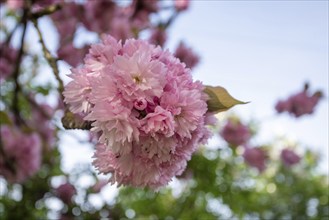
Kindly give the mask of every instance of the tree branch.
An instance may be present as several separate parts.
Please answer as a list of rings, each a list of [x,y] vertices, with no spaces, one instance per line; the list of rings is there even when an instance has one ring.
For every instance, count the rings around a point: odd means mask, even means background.
[[[57,59],[52,56],[50,52],[46,46],[41,33],[40,28],[39,28],[37,19],[33,18],[32,17],[32,21],[37,31],[39,38],[39,42],[40,42],[42,46],[42,50],[45,58],[52,69],[56,79],[58,83],[58,92],[59,92],[62,99],[63,101],[64,99],[64,97],[62,93],[64,89],[64,85],[62,80],[59,75],[59,70],[57,64]]]
[[[20,72],[20,68],[22,59],[24,52],[24,43],[27,27],[27,17],[28,9],[26,8],[24,8],[23,16],[21,21],[23,25],[23,30],[20,43],[20,48],[16,61],[16,65],[13,72],[13,77],[15,85],[13,101],[12,106],[15,117],[16,123],[21,124],[23,120],[22,119],[20,115],[18,104],[19,100],[18,99],[18,93],[20,92],[21,88],[18,80]]]

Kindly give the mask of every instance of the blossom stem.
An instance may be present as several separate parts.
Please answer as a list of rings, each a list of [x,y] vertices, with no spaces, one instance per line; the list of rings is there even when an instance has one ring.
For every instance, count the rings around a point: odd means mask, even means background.
[[[53,57],[48,49],[45,44],[42,34],[38,25],[38,22],[36,18],[32,18],[32,21],[37,31],[39,38],[39,42],[40,42],[42,46],[42,50],[45,58],[52,69],[56,79],[58,83],[58,91],[62,98],[63,101],[64,99],[63,94],[62,94],[64,87],[63,81],[62,80],[59,75],[59,70],[57,64],[57,59]]]

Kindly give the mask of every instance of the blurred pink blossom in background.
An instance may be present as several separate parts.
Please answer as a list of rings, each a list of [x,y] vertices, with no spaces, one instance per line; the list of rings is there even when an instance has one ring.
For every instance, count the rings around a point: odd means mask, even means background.
[[[151,43],[157,45],[161,45],[159,46],[163,47],[167,39],[167,34],[165,29],[161,27],[156,28],[152,29],[151,34],[149,41]]]
[[[192,69],[193,68],[198,64],[200,59],[198,55],[193,52],[192,49],[186,46],[185,43],[181,42],[180,43],[176,49],[174,56],[180,59],[181,61],[181,62],[185,63],[187,67]]]
[[[286,166],[291,166],[298,163],[301,159],[300,156],[297,155],[293,150],[286,148],[281,151],[281,158],[283,162]]]
[[[236,147],[237,146],[241,145],[246,144],[251,137],[251,132],[249,127],[244,125],[239,121],[231,120],[229,120],[220,132],[221,137],[232,146]]]
[[[62,200],[65,204],[68,204],[72,202],[72,197],[76,194],[76,190],[74,186],[68,182],[66,182],[55,189],[55,193],[58,198]]]
[[[31,177],[40,169],[41,161],[41,141],[39,136],[35,133],[24,133],[16,127],[11,127],[6,125],[2,125],[0,129],[1,139],[1,147],[4,152],[4,154],[0,154],[0,175],[3,175],[9,181],[13,183],[15,182],[20,183],[24,182],[27,178]],[[5,153],[6,157],[2,156],[4,155]]]
[[[256,168],[261,172],[265,169],[265,165],[266,155],[264,151],[262,149],[253,147],[254,148],[248,147],[243,148],[245,149],[243,156],[247,164]]]
[[[315,108],[322,96],[322,92],[318,91],[313,94],[310,94],[308,90],[308,86],[306,83],[304,90],[296,94],[292,95],[287,99],[278,101],[275,107],[278,113],[287,112],[291,114],[297,118],[304,115],[313,113]]]
[[[69,64],[72,66],[76,66],[82,62],[83,60],[83,59],[88,51],[89,46],[86,46],[82,48],[77,48],[72,45],[74,44],[68,43],[59,48],[58,53],[58,58],[64,60]]]

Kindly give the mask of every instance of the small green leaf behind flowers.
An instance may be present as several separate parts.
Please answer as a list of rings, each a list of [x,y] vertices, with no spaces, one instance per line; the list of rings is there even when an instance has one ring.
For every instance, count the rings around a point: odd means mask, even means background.
[[[246,104],[250,102],[243,102],[236,99],[230,95],[226,89],[220,86],[212,87],[214,86],[205,86],[204,92],[209,96],[209,100],[207,102],[208,108],[208,112],[218,113],[221,112],[225,111],[236,105],[241,104]]]
[[[62,121],[61,119],[64,128],[67,129],[75,129],[90,130],[91,128],[91,122],[85,121],[82,118],[75,114],[69,111],[66,111],[64,117],[63,115]]]

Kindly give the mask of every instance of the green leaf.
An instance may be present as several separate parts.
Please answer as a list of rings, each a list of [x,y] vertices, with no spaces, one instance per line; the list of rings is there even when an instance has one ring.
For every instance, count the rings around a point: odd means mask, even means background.
[[[50,90],[54,89],[53,88],[53,85],[49,83],[50,84],[39,86],[32,86],[32,89],[36,91],[37,93],[41,93],[42,95],[47,96],[49,94]]]
[[[238,104],[246,104],[249,102],[243,102],[236,99],[229,94],[226,89],[220,86],[212,87],[214,86],[205,86],[205,88],[204,92],[209,96],[209,100],[207,102],[208,108],[208,112],[212,112],[217,113],[224,111],[225,111]]]

